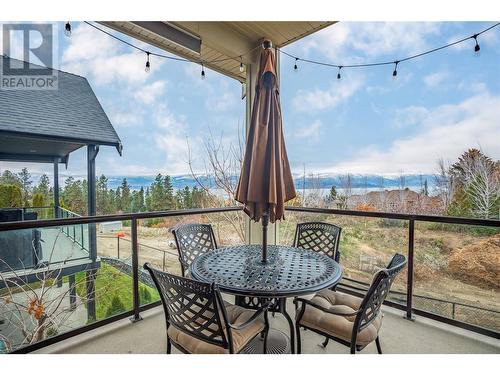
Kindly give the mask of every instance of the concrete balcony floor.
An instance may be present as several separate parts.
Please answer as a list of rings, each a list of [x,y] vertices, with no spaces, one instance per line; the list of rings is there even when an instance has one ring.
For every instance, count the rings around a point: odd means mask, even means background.
[[[427,354],[472,353],[477,354],[500,353],[500,341],[495,339],[421,317],[417,316],[414,322],[403,319],[403,312],[385,306],[383,310],[384,316],[380,336],[383,352],[389,354]],[[116,354],[125,353],[143,354],[166,353],[165,321],[162,307],[157,307],[141,314],[144,320],[133,323],[127,318],[39,350],[35,353],[96,354]],[[326,349],[318,345],[323,341],[322,337],[310,331],[302,331],[302,353],[315,354],[349,354],[349,349],[337,343],[330,341]],[[288,326],[285,319],[277,313],[274,318],[269,315],[271,327],[288,333]],[[359,354],[373,354],[377,353],[375,344],[371,343]],[[293,312],[293,305],[289,302],[288,311]],[[173,353],[178,353],[174,347]]]

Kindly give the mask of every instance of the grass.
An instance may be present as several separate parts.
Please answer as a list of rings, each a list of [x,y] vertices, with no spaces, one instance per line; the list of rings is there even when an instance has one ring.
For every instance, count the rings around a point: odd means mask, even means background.
[[[132,290],[133,282],[132,277],[121,272],[109,265],[101,263],[101,267],[98,269],[95,283],[96,297],[96,319],[100,320],[121,312],[130,311],[133,307],[133,299]],[[146,303],[158,300],[159,296],[157,290],[142,283],[139,284],[140,294],[142,296],[141,303]],[[77,293],[82,298],[86,298],[85,273],[80,271],[75,277]],[[118,299],[121,303],[116,303]]]

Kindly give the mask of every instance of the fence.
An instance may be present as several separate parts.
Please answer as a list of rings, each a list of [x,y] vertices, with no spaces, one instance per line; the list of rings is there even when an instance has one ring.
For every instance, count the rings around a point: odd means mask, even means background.
[[[17,350],[16,352],[29,352],[37,349],[129,316],[134,320],[140,320],[140,312],[159,305],[159,301],[142,306],[140,305],[139,290],[139,247],[144,245],[140,245],[138,241],[138,220],[149,219],[175,217],[216,213],[241,211],[241,207],[178,210],[85,217],[78,217],[69,214],[64,218],[48,220],[0,223],[0,232],[11,230],[44,227],[73,226],[94,224],[112,221],[131,221],[131,260],[133,283],[133,309],[129,311],[101,320]],[[287,207],[288,211],[323,214],[328,215],[344,215],[356,217],[369,217],[404,220],[408,222],[408,244],[407,253],[408,263],[406,292],[399,295],[406,297],[399,300],[387,300],[385,304],[405,311],[406,318],[413,319],[413,313],[470,330],[496,338],[500,338],[500,333],[494,330],[457,320],[457,314],[463,314],[466,309],[474,309],[475,307],[457,303],[453,303],[450,317],[431,312],[415,307],[415,303],[423,296],[414,294],[414,258],[415,222],[425,222],[480,226],[500,228],[500,221],[494,220],[419,215],[373,212],[366,212],[343,210],[297,207]],[[350,287],[349,291],[354,294],[360,294],[361,290]],[[163,251],[164,256],[169,252]],[[67,233],[74,236],[75,233]]]

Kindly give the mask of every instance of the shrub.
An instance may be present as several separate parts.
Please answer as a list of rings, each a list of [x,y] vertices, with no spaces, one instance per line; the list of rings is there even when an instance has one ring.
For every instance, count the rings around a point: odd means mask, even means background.
[[[112,316],[124,311],[125,307],[123,303],[120,298],[121,297],[115,296],[114,296],[111,302],[111,304],[108,308],[106,312],[106,317]]]

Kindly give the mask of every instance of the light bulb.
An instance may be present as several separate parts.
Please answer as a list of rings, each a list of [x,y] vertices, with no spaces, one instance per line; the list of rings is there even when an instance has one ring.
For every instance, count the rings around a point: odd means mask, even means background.
[[[151,53],[147,52],[147,60],[145,66],[145,72],[148,73],[150,72],[150,54]]]
[[[201,78],[203,81],[205,78],[205,72],[203,67],[202,65]]]
[[[477,57],[478,56],[480,55],[480,47],[477,40],[477,35],[474,36],[475,44],[474,50]]]
[[[240,64],[239,71],[242,72],[244,71],[244,66],[242,62]]]
[[[342,68],[342,66],[339,66],[337,77],[338,80],[342,79],[341,78],[341,73],[340,72]]]
[[[67,37],[70,37],[71,35],[71,26],[69,22],[68,21],[65,25],[65,30],[64,32]]]
[[[298,67],[297,64],[298,58],[295,58],[295,60],[294,71],[297,72],[298,71]]]
[[[392,78],[394,81],[397,77],[397,69],[399,61],[396,61],[395,64],[394,70],[392,74]]]

